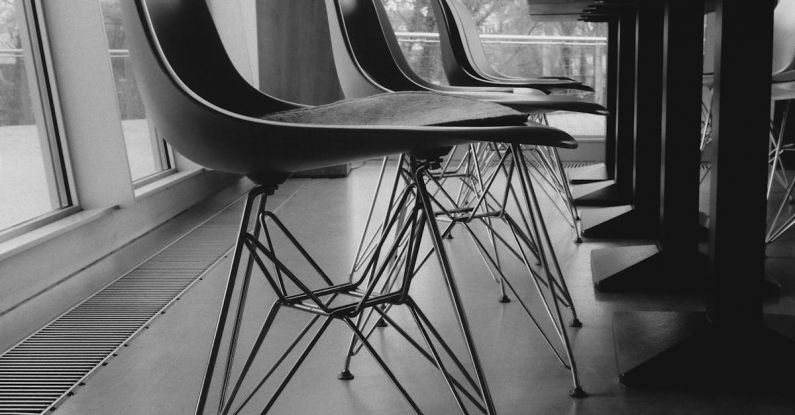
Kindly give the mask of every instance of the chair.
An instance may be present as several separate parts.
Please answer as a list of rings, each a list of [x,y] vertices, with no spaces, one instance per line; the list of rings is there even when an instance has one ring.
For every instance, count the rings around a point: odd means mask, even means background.
[[[539,125],[524,125],[524,115],[500,106],[431,94],[382,94],[368,99],[344,101],[320,107],[304,107],[270,97],[253,88],[240,77],[225,52],[205,2],[192,0],[138,0],[122,2],[123,17],[131,48],[133,67],[154,130],[183,155],[208,168],[248,176],[258,185],[248,193],[196,413],[208,411],[208,396],[213,386],[220,383],[218,413],[238,412],[249,402],[235,400],[247,379],[246,375],[280,308],[290,308],[314,315],[312,322],[274,365],[274,371],[319,319],[322,323],[261,412],[266,414],[332,321],[342,321],[354,332],[404,397],[415,414],[422,411],[352,321],[363,312],[385,303],[409,308],[427,342],[427,349],[420,348],[424,357],[437,367],[460,407],[464,398],[488,414],[496,412],[479,360],[436,222],[425,185],[427,173],[452,146],[486,138],[511,143],[575,146],[575,142],[564,132]],[[396,219],[390,218],[388,227],[396,242],[389,245],[384,237],[379,255],[374,256],[362,278],[354,282],[335,283],[317,264],[273,213],[265,209],[267,199],[288,176],[297,171],[394,153],[406,153],[410,161],[408,173],[415,178],[397,202],[409,212],[408,220],[396,227]],[[384,268],[401,244],[417,248],[425,231],[430,235],[443,276],[456,303],[457,314],[476,376],[465,374],[466,384],[477,391],[470,393],[445,367],[433,342],[444,344],[410,294],[411,272],[394,287],[383,288]],[[245,362],[233,382],[238,342],[255,264],[277,298]],[[274,232],[278,232],[316,274],[315,288],[305,275],[297,275],[274,248]],[[244,273],[238,275],[244,253],[248,253]],[[414,248],[409,251],[408,269],[415,262]],[[263,385],[264,380],[254,387],[251,396]],[[223,344],[227,344],[225,358],[221,358]],[[446,126],[420,126],[424,123]]]
[[[594,91],[591,87],[580,83],[570,78],[547,76],[515,78],[498,73],[489,62],[480,39],[477,26],[466,6],[458,0],[430,0],[439,30],[442,61],[447,78],[452,85],[461,86],[509,86],[533,88],[548,91],[559,89],[572,89],[586,91]]]
[[[466,6],[459,0],[430,0],[439,31],[443,67],[448,80],[452,85],[459,86],[521,87],[538,89],[549,92],[563,89],[593,91],[591,87],[583,84],[575,85],[544,86],[561,80],[577,82],[569,78],[549,76],[545,77],[521,78],[506,76],[497,72],[489,62],[482,45],[476,23]],[[541,177],[548,178],[547,182],[555,188],[565,203],[572,219],[571,223],[577,232],[577,242],[581,242],[581,230],[578,226],[579,215],[571,193],[569,182],[558,153],[554,150],[547,152],[537,148],[533,153]],[[536,121],[548,124],[547,116],[537,115]]]
[[[405,58],[390,23],[385,9],[381,1],[371,1],[354,0],[339,2],[337,18],[345,21],[334,24],[341,25],[348,52],[354,55],[355,66],[365,73],[367,78],[388,90],[401,91],[411,91],[424,90],[469,97],[503,104],[527,113],[537,121],[544,122],[546,113],[556,111],[567,111],[603,115],[607,115],[607,110],[599,104],[578,97],[565,95],[523,94],[510,94],[493,91],[489,88],[436,85],[426,81],[414,73]],[[569,215],[569,221],[577,233],[576,241],[581,241],[581,231],[578,214],[567,178],[558,154],[551,150],[548,155],[541,152],[536,152],[536,159],[542,167],[550,164],[551,168],[544,172],[563,202]],[[343,91],[347,87],[343,81]]]
[[[580,324],[542,217],[526,165],[527,160],[522,147],[509,145],[488,147],[494,163],[484,163],[477,157],[471,157],[474,172],[448,174],[448,161],[435,175],[435,192],[447,206],[437,206],[439,219],[450,222],[442,234],[449,235],[454,225],[462,225],[478,249],[494,279],[500,283],[501,301],[507,301],[506,289],[511,290],[534,324],[539,326],[529,309],[500,269],[497,246],[507,250],[509,255],[523,262],[545,305],[547,312],[564,347],[568,362],[555,350],[542,330],[542,334],[563,364],[572,371],[573,383],[572,396],[584,396],[578,377],[565,324],[558,310],[561,304],[572,311],[571,325],[578,328]],[[558,105],[569,108],[586,108],[596,111],[603,107],[572,97],[560,97],[545,95],[524,96],[475,92],[478,88],[459,88],[431,85],[414,74],[403,57],[380,1],[362,0],[326,0],[332,46],[339,79],[346,96],[358,96],[392,89],[425,90],[430,88],[457,96],[485,97],[494,102],[513,102],[528,110],[543,112]],[[472,197],[462,204],[461,199],[445,193],[442,181],[449,176],[474,181],[466,185]],[[493,253],[471,232],[470,223],[482,223],[488,230]],[[368,252],[372,252],[365,229],[353,269],[364,263]],[[490,223],[492,219],[504,220],[511,233],[502,237]],[[402,168],[399,162],[388,200],[393,200],[398,184],[403,178],[400,172]],[[498,196],[491,195],[498,175],[506,184]],[[376,203],[386,164],[385,159],[372,205]],[[519,213],[515,218],[508,212],[508,200],[514,203]],[[534,256],[544,269],[537,271],[530,264]],[[525,187],[517,187],[515,178],[526,177]],[[383,223],[375,226],[376,233],[370,235],[370,241],[375,241]],[[514,162],[509,166],[502,165],[507,159]],[[542,289],[549,290],[547,297],[540,293]],[[369,227],[372,218],[371,214],[366,222]],[[524,161],[525,165],[516,165],[516,161]],[[470,149],[467,154],[479,153]]]

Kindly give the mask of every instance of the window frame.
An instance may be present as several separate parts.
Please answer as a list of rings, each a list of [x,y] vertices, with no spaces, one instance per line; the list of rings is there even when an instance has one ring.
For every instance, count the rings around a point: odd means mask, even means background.
[[[0,230],[0,243],[73,214],[81,210],[76,195],[71,165],[62,121],[63,121],[47,31],[42,10],[42,0],[19,0],[17,14],[17,18],[21,20],[24,27],[20,27],[21,48],[23,59],[30,62],[25,68],[28,85],[31,92],[32,108],[41,146],[43,161],[50,199],[54,206],[59,206],[51,211]]]
[[[163,139],[159,137],[156,130],[149,121],[148,115],[146,119],[148,125],[149,137],[155,168],[155,172],[136,179],[132,178],[132,169],[130,173],[132,184],[134,190],[153,183],[173,174],[178,172],[176,165],[173,151],[170,145]],[[113,72],[113,58],[126,59],[131,59],[129,48],[111,48],[107,36],[107,31],[105,31],[105,43],[107,46],[107,54],[111,69]],[[119,110],[119,124],[123,122],[120,105],[118,87],[115,83],[115,73],[113,73],[114,79],[114,89],[116,100],[116,105]],[[104,23],[105,16],[103,6],[103,0],[97,0]],[[126,148],[126,135],[122,127],[122,135],[125,140],[125,150]],[[146,109],[144,106],[144,112],[146,116]],[[129,161],[129,151],[128,153],[128,163]]]

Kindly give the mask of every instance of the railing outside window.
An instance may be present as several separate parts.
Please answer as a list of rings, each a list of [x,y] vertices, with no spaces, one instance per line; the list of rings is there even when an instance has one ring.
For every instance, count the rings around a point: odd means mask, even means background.
[[[600,102],[604,102],[606,71],[607,39],[603,37],[481,34],[480,38],[491,64],[495,70],[507,76],[566,76],[592,86],[596,90],[594,98]],[[434,83],[447,84],[443,71],[438,33],[428,32],[395,32],[407,59],[412,67],[420,76]]]
[[[516,35],[496,34],[481,34],[480,37],[488,58],[494,69],[505,75],[518,77],[542,75],[549,76],[566,76],[593,87],[596,92],[590,93],[575,92],[577,94],[604,104],[606,100],[607,41],[606,37]],[[438,33],[428,32],[395,32],[406,58],[414,71],[420,76],[433,83],[447,84],[442,64]],[[569,113],[553,113],[548,117],[551,124],[568,132],[579,139],[603,139],[605,132],[605,118],[601,116]]]

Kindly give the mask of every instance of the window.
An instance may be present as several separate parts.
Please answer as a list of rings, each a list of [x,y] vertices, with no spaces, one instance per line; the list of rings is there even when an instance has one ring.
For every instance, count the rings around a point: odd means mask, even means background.
[[[606,101],[607,41],[607,24],[577,21],[578,15],[563,14],[539,16],[537,12],[553,3],[527,0],[446,0],[463,5],[477,26],[486,58],[496,72],[508,77],[558,76],[571,78],[593,87],[595,92],[568,90],[567,93],[589,98],[604,105]],[[442,66],[438,27],[431,0],[380,0],[384,4],[405,56],[414,71],[428,81],[439,84],[448,83]],[[603,139],[605,132],[605,118],[601,116],[558,112],[547,116],[552,125],[563,129],[580,139]]]
[[[73,205],[67,179],[67,168],[62,148],[61,135],[57,126],[57,109],[54,85],[48,65],[49,58],[44,30],[38,11],[39,2],[34,0],[0,0],[0,240],[6,239],[31,227],[66,213],[66,208]]]
[[[412,69],[417,75],[430,82],[444,85],[448,84],[442,65],[438,30],[432,8],[428,0],[381,0],[385,7],[399,43],[406,59]]]
[[[163,140],[158,138],[147,121],[144,107],[139,94],[131,66],[129,51],[126,45],[120,9],[120,0],[100,0],[104,19],[110,57],[116,88],[123,132],[127,151],[132,180],[138,185],[142,185],[160,177],[172,168],[172,156],[169,148]]]

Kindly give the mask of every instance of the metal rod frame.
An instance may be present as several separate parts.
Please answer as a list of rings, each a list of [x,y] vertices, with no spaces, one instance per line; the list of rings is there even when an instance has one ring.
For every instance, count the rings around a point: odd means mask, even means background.
[[[251,412],[246,406],[320,319],[324,320],[275,389],[260,413],[268,412],[334,320],[342,321],[351,330],[356,341],[369,352],[404,398],[414,413],[421,414],[421,410],[373,347],[363,331],[362,316],[374,310],[406,337],[411,338],[387,314],[388,309],[397,305],[407,306],[428,350],[412,339],[410,343],[438,369],[451,392],[461,413],[469,414],[462,395],[484,414],[497,414],[469,323],[442,239],[444,234],[438,228],[430,196],[426,187],[429,166],[438,167],[438,160],[422,161],[409,157],[407,170],[400,173],[410,175],[412,182],[390,202],[390,213],[382,226],[377,244],[359,272],[354,271],[344,283],[335,284],[273,213],[265,210],[267,189],[258,186],[247,196],[230,272],[196,409],[196,414],[204,414],[213,384],[219,383],[218,414]],[[410,284],[428,254],[419,265],[421,239],[426,232],[430,235],[454,309],[474,375],[470,374],[409,294]],[[241,402],[236,401],[280,309],[285,307],[310,313],[313,317],[271,367]],[[252,297],[250,283],[255,265],[277,297],[235,379],[233,368],[237,360],[238,338],[244,323],[245,302]],[[325,287],[313,289],[276,256],[276,249],[268,226],[277,228],[287,241],[316,272]],[[473,394],[448,371],[443,362],[440,350],[444,351],[464,375],[466,381],[474,390]],[[245,271],[238,276],[244,253],[248,254]],[[249,231],[252,218],[256,218],[253,231]],[[228,324],[232,326],[229,335],[224,335]],[[221,370],[222,375],[215,379],[215,370]],[[220,357],[226,343],[226,357]],[[342,303],[341,298],[354,299]]]

